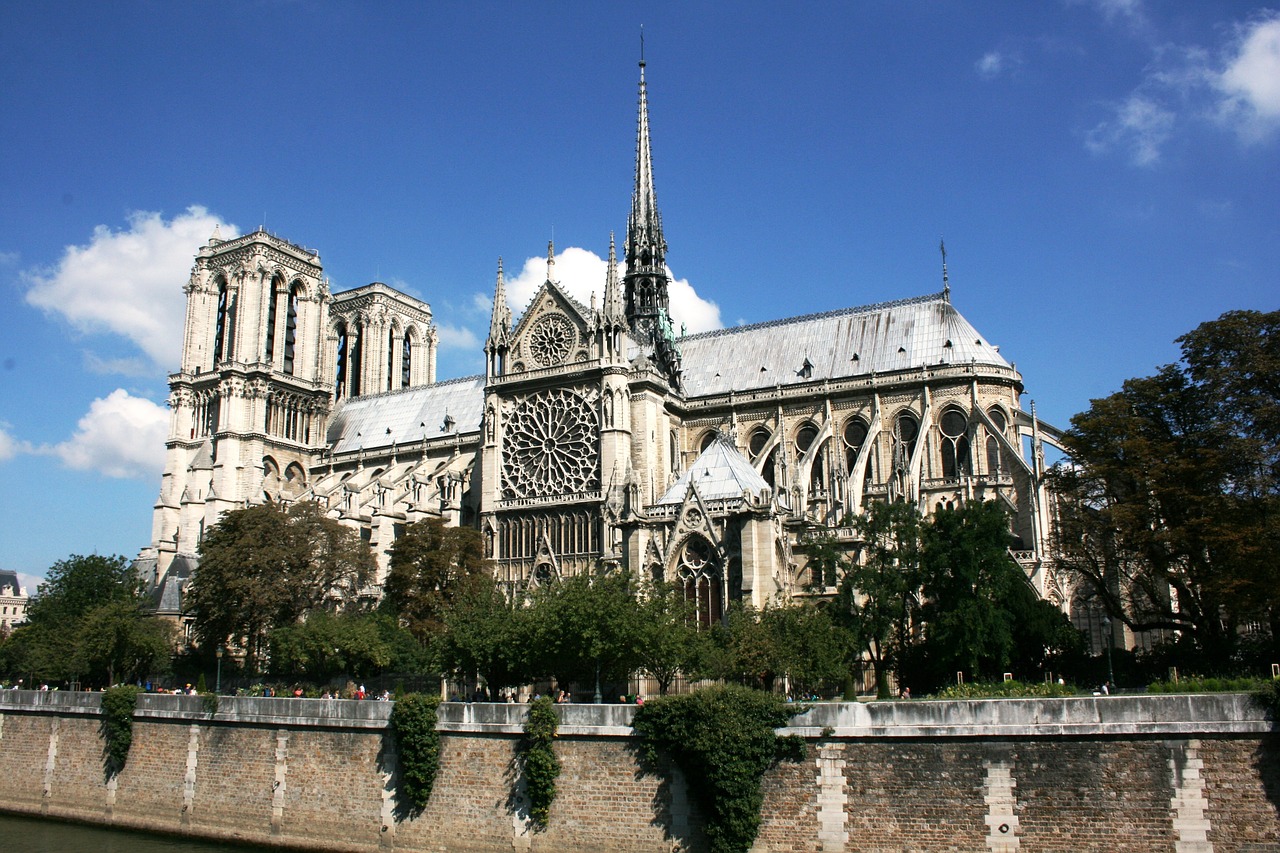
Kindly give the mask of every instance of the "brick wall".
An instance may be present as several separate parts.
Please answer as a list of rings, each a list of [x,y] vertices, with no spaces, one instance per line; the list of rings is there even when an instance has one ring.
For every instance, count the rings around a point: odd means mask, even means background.
[[[563,767],[547,830],[531,831],[515,761],[524,707],[450,704],[441,708],[442,764],[430,804],[416,819],[398,813],[394,797],[395,751],[386,731],[389,703],[312,700],[222,700],[216,716],[206,713],[198,697],[144,696],[135,715],[133,744],[126,767],[113,781],[104,779],[96,695],[7,691],[0,695],[0,810],[314,849],[440,851],[593,851],[631,853],[705,849],[702,822],[681,776],[667,767],[651,774],[638,768],[629,726],[633,709],[625,706],[564,706],[556,748]],[[807,759],[779,765],[763,779],[764,807],[756,851],[1032,850],[1037,851],[1280,851],[1280,738],[1243,697],[1111,697],[1106,700],[1040,700],[963,703],[917,702],[817,706],[788,730],[809,739]]]

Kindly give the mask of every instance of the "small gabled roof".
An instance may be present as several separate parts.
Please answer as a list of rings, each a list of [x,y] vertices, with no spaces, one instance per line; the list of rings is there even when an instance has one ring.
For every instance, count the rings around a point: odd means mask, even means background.
[[[705,501],[739,498],[746,492],[756,496],[770,487],[745,456],[725,436],[718,436],[699,456],[693,464],[659,500],[657,505],[678,505],[684,501],[691,483],[696,484],[697,493]]]

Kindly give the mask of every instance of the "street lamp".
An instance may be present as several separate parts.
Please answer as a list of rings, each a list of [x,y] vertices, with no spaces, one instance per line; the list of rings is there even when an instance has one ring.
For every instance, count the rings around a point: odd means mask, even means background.
[[[1113,642],[1112,625],[1112,621],[1110,617],[1104,615],[1103,619],[1104,631],[1104,640],[1107,654],[1108,672],[1108,693],[1110,692],[1111,686],[1115,683],[1112,659],[1112,646]]]
[[[224,648],[220,643],[215,650],[217,667],[216,671],[215,690],[215,695],[220,695],[221,691],[221,665],[224,652]]]

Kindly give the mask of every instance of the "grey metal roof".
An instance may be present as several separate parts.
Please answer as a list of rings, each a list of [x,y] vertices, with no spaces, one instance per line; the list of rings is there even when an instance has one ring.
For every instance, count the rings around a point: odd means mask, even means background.
[[[393,442],[399,445],[445,435],[442,426],[447,415],[455,421],[454,430],[462,433],[478,431],[483,409],[485,376],[478,375],[380,394],[348,399],[341,404],[329,424],[327,439],[334,453],[391,446]]]
[[[943,364],[978,364],[1011,367],[1005,359],[952,305],[944,292],[925,296],[798,317],[688,336],[677,340],[682,353],[683,383],[689,397],[897,371]],[[801,376],[806,362],[810,365],[809,376]]]
[[[717,437],[706,450],[702,452],[693,464],[659,500],[658,505],[679,504],[684,501],[691,482],[696,484],[697,492],[705,501],[742,497],[745,491],[758,496],[762,490],[769,488],[768,484],[744,455],[725,438]]]

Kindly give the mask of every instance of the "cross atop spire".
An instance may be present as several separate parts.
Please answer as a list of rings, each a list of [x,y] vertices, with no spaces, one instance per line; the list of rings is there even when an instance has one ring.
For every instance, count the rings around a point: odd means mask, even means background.
[[[949,298],[949,291],[950,291],[946,259],[945,241],[940,238],[940,250],[942,258],[942,275],[944,288],[943,292],[945,297]]]

